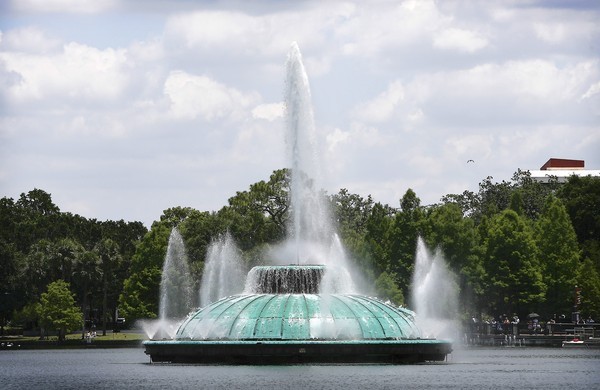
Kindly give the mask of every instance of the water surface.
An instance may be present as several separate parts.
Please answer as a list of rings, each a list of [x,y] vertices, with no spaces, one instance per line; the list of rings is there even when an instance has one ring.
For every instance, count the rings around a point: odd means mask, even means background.
[[[584,349],[523,348],[487,348],[459,350],[450,355],[448,362],[416,365],[325,365],[249,366],[152,364],[141,348],[82,350],[0,350],[0,389],[81,389],[85,388],[106,389],[132,388],[137,389],[171,388],[184,389],[318,389],[425,389],[434,388],[457,389],[522,389],[526,388],[547,389],[600,389],[600,350]]]

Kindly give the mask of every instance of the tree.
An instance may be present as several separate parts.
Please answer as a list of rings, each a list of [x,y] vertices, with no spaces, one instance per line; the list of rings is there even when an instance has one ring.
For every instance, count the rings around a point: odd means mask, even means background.
[[[338,225],[338,228],[343,238],[344,237],[353,233],[363,234],[370,214],[373,206],[373,201],[370,194],[366,199],[359,195],[349,193],[347,189],[343,188],[338,193],[331,196],[331,202],[333,206],[333,213]]]
[[[545,199],[550,194],[554,193],[558,187],[558,183],[554,179],[545,185],[532,179],[529,171],[519,170],[513,174],[511,181],[493,182],[493,177],[489,176],[479,184],[479,191],[475,193],[470,191],[465,191],[461,194],[450,194],[443,197],[442,201],[446,203],[457,203],[465,215],[473,218],[478,224],[484,216],[490,217],[508,208],[512,209],[526,217],[535,220],[542,211]]]
[[[390,271],[390,242],[389,238],[391,222],[392,222],[391,216],[393,212],[389,206],[379,203],[375,203],[366,224],[366,229],[364,239],[370,252],[372,257],[375,274],[380,274],[385,271]]]
[[[481,283],[483,267],[481,259],[476,252],[476,248],[478,240],[477,231],[471,218],[464,218],[462,211],[458,205],[453,202],[431,208],[426,220],[426,235],[425,239],[429,247],[440,249],[450,269],[458,275],[460,293],[463,298],[461,303],[465,309],[472,307],[473,300],[477,300],[482,291]]]
[[[97,244],[94,250],[97,254],[100,261],[100,269],[102,276],[102,317],[103,335],[106,335],[107,324],[109,312],[109,292],[111,300],[114,303],[110,306],[112,314],[116,308],[116,299],[119,297],[117,288],[119,289],[122,287],[116,282],[115,275],[118,271],[119,266],[122,259],[118,245],[112,239],[104,239]]]
[[[486,274],[487,290],[486,295],[489,300],[490,310],[505,313],[517,313],[524,316],[528,310],[538,310],[538,306],[544,299],[546,288],[543,279],[538,257],[538,250],[534,240],[532,230],[523,218],[512,210],[505,210],[490,220],[484,263]]]
[[[591,259],[597,271],[600,272],[600,178],[590,176],[582,177],[573,175],[569,178],[568,182],[563,185],[556,195],[563,201],[571,220],[579,242],[582,252],[582,257]]]
[[[584,318],[590,316],[596,319],[596,322],[600,316],[600,275],[596,270],[592,261],[588,258],[583,261],[577,276],[577,284],[581,289],[581,303],[579,307]]]
[[[76,329],[82,323],[82,315],[79,309],[76,305],[68,283],[62,280],[58,280],[49,284],[46,292],[41,295],[40,304],[38,307],[38,312],[41,324],[44,328],[58,331],[58,335],[59,341],[64,340],[67,333]]]
[[[171,222],[164,221],[153,223],[151,230],[147,233],[137,247],[131,263],[131,274],[124,282],[122,291],[119,297],[120,312],[131,321],[142,318],[155,318],[158,314],[158,308],[159,290],[163,263],[166,253],[170,233],[173,227]]]
[[[392,221],[389,237],[390,243],[390,269],[395,274],[399,284],[405,295],[408,294],[413,269],[418,237],[421,233],[423,223],[425,215],[419,199],[416,194],[412,189],[408,189],[400,201],[400,211],[396,213]]]
[[[251,185],[249,190],[237,192],[235,196],[229,199],[229,207],[219,211],[219,217],[227,223],[224,230],[229,230],[238,240],[238,244],[243,251],[266,242],[278,241],[285,237],[290,205],[289,201],[290,181],[290,172],[286,169],[273,171],[268,182],[261,181]]]
[[[398,306],[404,304],[404,296],[395,279],[394,274],[390,274],[386,272],[382,272],[378,277],[375,282],[375,287],[378,297],[383,300],[387,300],[391,301],[394,305]]]
[[[73,278],[73,282],[80,296],[81,309],[83,316],[82,338],[84,337],[86,314],[91,312],[89,296],[93,290],[93,287],[97,285],[96,281],[101,277],[100,259],[97,252],[93,251],[83,251],[77,258],[74,265]]]
[[[547,201],[545,209],[536,223],[536,240],[539,248],[541,264],[543,268],[544,281],[548,288],[546,295],[546,314],[568,313],[572,305],[572,292],[579,266],[579,249],[576,235],[566,210],[560,199],[550,195]]]

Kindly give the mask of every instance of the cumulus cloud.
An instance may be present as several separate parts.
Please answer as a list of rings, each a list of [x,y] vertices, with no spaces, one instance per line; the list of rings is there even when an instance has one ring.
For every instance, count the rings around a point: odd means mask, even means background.
[[[502,181],[519,168],[537,167],[551,156],[586,159],[586,166],[598,167],[600,78],[598,6],[581,11],[575,7],[547,7],[542,3],[436,1],[432,0],[293,2],[174,2],[31,0],[10,2],[9,16],[18,15],[0,34],[0,159],[0,184],[10,197],[34,187],[44,188],[75,210],[85,210],[89,217],[141,219],[149,225],[166,208],[181,204],[207,210],[222,206],[232,194],[284,165],[282,97],[286,54],[292,41],[298,41],[310,81],[316,122],[329,192],[344,187],[364,195],[373,194],[376,200],[394,204],[410,186],[427,205],[450,191],[476,190],[478,181],[490,175]]]
[[[65,99],[108,100],[117,98],[127,83],[127,75],[124,69],[127,65],[126,52],[121,49],[116,50],[110,48],[102,50],[73,42],[65,45],[61,51],[46,55],[33,53],[11,52],[0,52],[0,59],[4,64],[6,71],[19,75],[21,82],[11,85],[6,92],[12,102],[24,102],[44,100],[48,104],[53,104],[53,99]]]
[[[257,119],[264,119],[268,121],[273,121],[279,118],[282,118],[284,114],[284,104],[280,102],[280,103],[261,104],[255,107],[252,111],[252,116]]]
[[[60,40],[48,37],[41,29],[30,26],[6,31],[7,32],[0,35],[0,47],[5,51],[14,51],[34,53],[45,53],[53,51],[60,47]]]
[[[228,87],[205,76],[192,75],[182,71],[174,71],[169,74],[164,86],[164,93],[171,101],[170,114],[177,119],[192,119],[199,117],[207,121],[230,117],[239,119],[243,112],[258,101],[259,97],[254,93],[243,93],[234,88]]]
[[[357,115],[361,118],[370,122],[381,122],[389,120],[397,107],[404,99],[404,89],[400,81],[394,81],[388,86],[387,90],[378,95],[375,99],[361,105],[358,109]]]
[[[596,83],[595,83],[589,87],[589,89],[581,96],[580,100],[588,99],[600,93],[600,81]]]
[[[373,55],[397,47],[423,42],[429,38],[431,34],[448,25],[452,20],[451,16],[444,15],[432,0],[422,1],[380,2],[376,8],[369,3],[364,3],[359,6],[350,14],[346,16],[346,20],[336,28],[336,33],[347,42],[343,46],[344,53],[348,55]]]
[[[247,13],[236,11],[203,11],[180,13],[169,16],[165,29],[165,36],[168,41],[196,50],[211,50],[217,52],[226,57],[237,56],[279,58],[282,51],[286,51],[292,41],[296,41],[305,49],[316,48],[322,45],[324,41],[323,35],[328,34],[339,16],[345,14],[347,6],[333,2],[324,4],[319,9],[299,8],[293,12],[285,11],[261,14]],[[312,60],[307,57],[307,61],[314,61],[315,68],[328,68],[328,63],[321,58]]]
[[[57,13],[74,13],[91,14],[106,11],[114,8],[119,2],[118,0],[9,0],[12,8],[19,11],[30,12]]]
[[[480,34],[476,32],[458,28],[448,28],[434,34],[433,41],[433,45],[438,48],[445,49],[451,49],[471,53],[486,47],[489,41]]]
[[[560,43],[564,41],[566,37],[566,31],[564,24],[560,23],[545,23],[537,22],[533,24],[533,28],[537,37],[549,43],[556,44]]]

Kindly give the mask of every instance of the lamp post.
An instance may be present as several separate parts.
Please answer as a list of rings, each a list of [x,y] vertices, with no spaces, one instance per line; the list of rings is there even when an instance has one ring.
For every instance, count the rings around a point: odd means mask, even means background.
[[[575,286],[574,303],[573,307],[572,318],[572,322],[576,324],[579,323],[580,317],[579,307],[581,303],[581,288],[576,285]]]

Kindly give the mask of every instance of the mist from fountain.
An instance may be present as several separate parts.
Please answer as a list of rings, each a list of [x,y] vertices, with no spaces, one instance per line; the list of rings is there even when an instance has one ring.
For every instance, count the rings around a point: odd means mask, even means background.
[[[279,249],[283,247],[288,259],[293,259],[295,264],[327,264],[327,270],[323,280],[322,293],[341,292],[354,292],[355,286],[351,274],[348,259],[332,224],[332,217],[327,198],[322,190],[320,166],[317,150],[316,135],[309,82],[298,46],[295,42],[291,45],[286,64],[286,81],[285,102],[287,125],[286,130],[286,142],[288,163],[291,168],[290,201],[291,215],[288,238]]]
[[[243,291],[246,275],[246,269],[236,244],[231,234],[227,232],[211,243],[207,251],[207,255],[203,274],[200,286],[200,307],[204,307],[209,304],[216,301],[221,298],[240,293]]]
[[[166,254],[163,265],[160,287],[159,316],[158,320],[147,320],[141,321],[141,326],[150,339],[156,339],[173,338],[182,319],[190,312],[194,305],[193,298],[193,285],[190,274],[188,257],[182,237],[177,228],[173,228],[170,234]]]
[[[357,292],[356,279],[342,243],[332,224],[332,216],[327,198],[322,191],[320,170],[309,82],[297,44],[293,42],[287,59],[286,68],[287,72],[285,98],[287,124],[286,129],[286,142],[288,161],[291,171],[290,198],[291,214],[288,238],[283,242],[271,248],[264,256],[272,264],[319,264],[327,266],[319,279],[319,291],[322,295]],[[417,322],[425,334],[436,337],[447,336],[453,331],[453,322],[457,311],[455,278],[447,268],[440,251],[432,255],[426,248],[423,240],[419,238],[413,281],[413,307],[417,313]],[[233,237],[228,231],[209,245],[199,292],[200,307],[204,307],[222,298],[241,293],[254,293],[254,274],[246,281],[246,270]],[[166,321],[174,316],[173,309],[167,302],[172,300],[169,295],[174,293],[165,287],[172,283],[168,274],[187,267],[187,259],[180,234],[174,229],[171,235],[163,276],[161,287],[160,321]],[[184,265],[173,267],[173,258],[185,258]],[[323,298],[323,315],[328,316],[328,300]],[[182,319],[190,306],[186,303],[186,309],[177,309]],[[186,280],[183,285],[192,285]]]
[[[394,361],[441,361],[452,349],[448,343],[422,339],[423,334],[412,321],[414,313],[357,293],[356,277],[334,225],[328,199],[322,189],[309,84],[297,44],[293,43],[288,55],[285,98],[286,118],[286,144],[290,173],[290,219],[287,239],[265,251],[263,258],[272,265],[254,267],[249,273],[245,284],[240,252],[228,233],[209,245],[200,291],[200,309],[188,316],[177,332],[175,341],[160,342],[149,341],[144,343],[153,361],[237,361],[241,358],[254,364],[258,356],[279,361],[311,359],[318,361],[366,361],[370,359],[364,348],[384,354],[375,359],[385,358]],[[415,289],[417,311],[422,310],[424,326],[431,333],[427,320],[432,317],[439,324],[439,309],[430,305],[435,285],[439,294],[448,296],[443,278],[443,263],[419,251]],[[326,347],[307,357],[305,348],[298,348],[294,343],[305,343],[309,340]]]
[[[458,338],[458,287],[454,273],[448,269],[441,250],[438,249],[433,253],[427,248],[423,239],[419,236],[418,240],[412,284],[412,304],[416,314],[416,324],[422,331],[423,337],[436,338],[444,338],[452,340]]]

